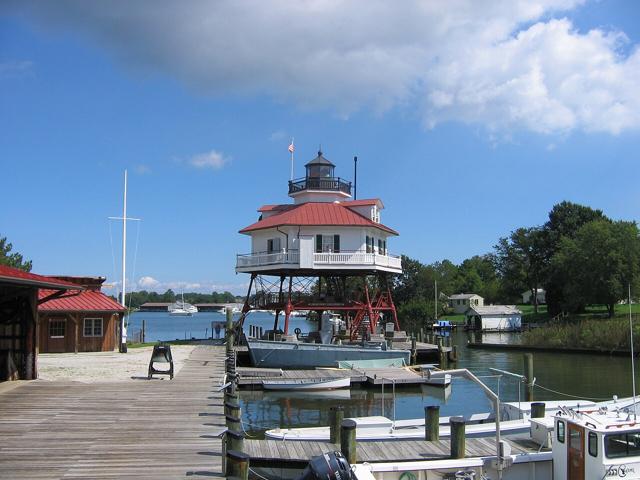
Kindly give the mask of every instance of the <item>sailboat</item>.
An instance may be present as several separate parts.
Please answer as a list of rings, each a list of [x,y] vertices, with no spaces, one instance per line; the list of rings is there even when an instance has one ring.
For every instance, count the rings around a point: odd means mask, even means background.
[[[197,313],[198,311],[197,307],[184,301],[184,293],[182,292],[181,296],[181,300],[169,305],[168,308],[169,315],[174,316],[190,316],[194,313]]]

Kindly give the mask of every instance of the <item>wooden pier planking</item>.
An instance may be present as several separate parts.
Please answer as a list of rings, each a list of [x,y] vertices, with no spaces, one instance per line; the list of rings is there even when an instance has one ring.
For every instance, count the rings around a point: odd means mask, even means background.
[[[77,382],[26,382],[15,388],[1,388],[0,400],[0,477],[14,479],[105,478],[148,478],[221,477],[221,439],[214,436],[225,427],[222,393],[215,391],[224,373],[224,347],[198,346],[172,381],[167,380],[146,380],[85,384]]]
[[[439,460],[450,458],[450,443],[447,439],[436,441],[412,440],[371,441],[367,442],[361,441],[357,443],[357,456],[358,462],[395,462],[406,461]],[[300,465],[306,462],[312,457],[332,451],[340,451],[340,446],[327,441],[263,440],[244,439],[244,450],[251,458],[250,464],[259,467],[272,466],[278,462]],[[490,457],[496,455],[496,445],[495,438],[466,438],[466,457]],[[538,452],[540,447],[524,437],[511,436],[504,438],[511,446],[513,455]]]
[[[240,376],[239,381],[239,387],[262,387],[262,380],[275,378],[284,379],[313,379],[340,378],[351,377],[351,384],[388,385],[394,384],[399,385],[417,385],[426,383],[426,377],[408,369],[395,367],[379,368],[335,369],[325,369],[283,370],[271,368],[238,367],[237,370]]]

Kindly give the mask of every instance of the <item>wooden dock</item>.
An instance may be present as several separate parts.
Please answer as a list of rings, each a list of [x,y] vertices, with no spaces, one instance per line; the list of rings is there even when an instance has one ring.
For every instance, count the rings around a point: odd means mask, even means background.
[[[427,383],[427,376],[406,368],[395,367],[381,368],[334,369],[296,370],[285,370],[269,368],[238,367],[239,379],[239,386],[245,388],[262,388],[262,380],[285,379],[289,380],[298,379],[334,379],[350,377],[351,384],[372,385],[390,384],[403,385],[418,385]]]
[[[224,372],[224,347],[197,346],[173,380],[134,380],[119,382],[85,384],[68,381],[39,381],[21,382],[19,386],[0,384],[0,477],[8,479],[113,478],[144,478],[165,479],[211,477],[221,477],[221,440],[215,436],[224,428],[223,395],[215,390]]]
[[[285,464],[293,468],[304,467],[310,458],[327,452],[340,450],[340,446],[326,441],[316,441],[244,440],[244,451],[251,457],[250,464],[256,467],[271,467],[275,464]],[[429,441],[419,440],[357,442],[357,462],[362,463],[437,460],[450,459],[450,440]],[[496,455],[496,445],[495,438],[466,438],[466,457],[490,457]],[[540,450],[539,445],[535,444],[527,437],[502,437],[512,446],[512,454],[534,453]]]

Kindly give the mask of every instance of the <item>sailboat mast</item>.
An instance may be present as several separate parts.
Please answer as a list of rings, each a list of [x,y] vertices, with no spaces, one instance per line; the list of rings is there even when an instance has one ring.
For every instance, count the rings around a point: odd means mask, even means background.
[[[121,301],[122,305],[126,309],[126,244],[127,222],[127,171],[125,168],[124,175],[124,185],[123,208],[123,215],[122,219],[123,225],[122,254],[122,278]],[[120,352],[125,353],[127,352],[126,341],[127,341],[125,320],[126,310],[121,317],[120,333],[121,331]]]
[[[126,309],[126,246],[127,224],[127,171],[125,168],[124,177],[124,186],[123,209],[123,215],[122,219],[123,225],[122,253],[122,284],[121,299],[121,303]]]

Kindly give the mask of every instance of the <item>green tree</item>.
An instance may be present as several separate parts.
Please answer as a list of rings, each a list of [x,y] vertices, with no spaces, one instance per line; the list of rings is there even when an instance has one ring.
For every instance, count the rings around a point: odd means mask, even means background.
[[[626,298],[629,284],[635,292],[640,282],[640,242],[638,229],[636,223],[620,221],[616,222],[602,219],[589,222],[580,227],[573,238],[563,237],[559,248],[553,260],[553,267],[567,273],[563,291],[562,308],[571,311],[579,311],[589,304],[606,304],[610,318],[614,313],[614,307],[617,302]]]
[[[545,238],[542,228],[519,228],[511,233],[509,237],[500,238],[498,244],[494,246],[495,256],[495,265],[501,277],[504,293],[510,298],[517,299],[524,289],[531,291],[534,311],[538,312],[537,290],[542,285],[545,268]]]
[[[595,210],[590,207],[566,201],[553,206],[549,214],[549,219],[543,227],[542,232],[544,253],[543,257],[545,265],[544,272],[544,287],[546,291],[546,297],[549,313],[554,314],[558,313],[570,302],[563,294],[567,291],[564,287],[571,279],[564,270],[558,267],[559,263],[553,259],[564,242],[563,238],[573,239],[582,226],[592,221],[599,220],[610,221],[601,210]]]
[[[6,265],[12,267],[17,268],[26,272],[30,272],[32,267],[32,260],[26,261],[21,254],[16,252],[10,253],[13,247],[11,243],[8,243],[6,237],[0,237],[0,265]]]

